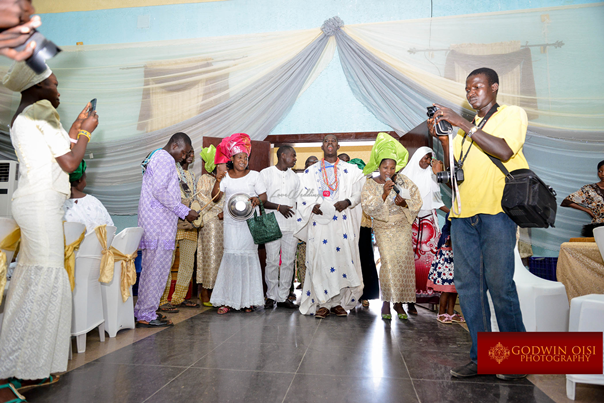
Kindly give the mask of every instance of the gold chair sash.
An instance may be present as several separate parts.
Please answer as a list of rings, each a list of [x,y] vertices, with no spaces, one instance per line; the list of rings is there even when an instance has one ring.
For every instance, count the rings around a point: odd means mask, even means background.
[[[95,232],[100,243],[102,248],[102,254],[100,267],[100,271],[99,282],[108,283],[112,281],[114,273],[114,255],[111,249],[108,249],[107,244],[107,238],[106,225],[102,225],[95,228]]]
[[[4,250],[11,251],[15,251],[18,247],[21,235],[20,229],[18,226],[3,239],[0,242],[0,306],[2,303],[2,296],[7,280],[7,270],[9,263],[7,261],[7,257]]]
[[[133,253],[128,255],[124,254],[112,246],[110,250],[114,256],[115,262],[121,262],[121,270],[122,268],[120,283],[120,288],[123,302],[126,302],[131,295],[130,292],[130,287],[135,284],[137,279],[135,265],[134,260],[137,256],[138,252],[136,251]]]
[[[65,246],[65,254],[64,261],[65,269],[67,273],[70,282],[71,290],[73,291],[75,284],[75,253],[79,248],[81,243],[84,239],[86,232],[85,228],[79,238],[72,243]]]

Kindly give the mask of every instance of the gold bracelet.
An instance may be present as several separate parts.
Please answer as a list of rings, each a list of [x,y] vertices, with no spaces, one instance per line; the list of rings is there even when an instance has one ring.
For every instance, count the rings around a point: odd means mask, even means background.
[[[80,130],[78,133],[77,138],[79,141],[80,136],[84,136],[88,138],[89,142],[91,138],[91,137],[90,133],[88,131],[84,130]]]

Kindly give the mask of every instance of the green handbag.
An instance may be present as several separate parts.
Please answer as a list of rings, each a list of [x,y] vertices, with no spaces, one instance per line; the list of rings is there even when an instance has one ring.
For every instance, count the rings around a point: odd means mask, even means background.
[[[248,226],[253,238],[255,244],[264,244],[281,238],[282,234],[278,224],[274,213],[273,212],[266,214],[262,201],[260,201],[260,209],[262,215],[258,216],[256,211],[254,211],[254,216],[246,220]]]

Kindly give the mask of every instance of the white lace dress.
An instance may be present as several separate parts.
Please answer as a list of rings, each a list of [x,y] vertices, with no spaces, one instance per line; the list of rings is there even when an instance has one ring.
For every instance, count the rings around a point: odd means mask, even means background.
[[[236,309],[240,309],[264,304],[262,280],[262,274],[258,254],[258,247],[254,242],[246,222],[233,220],[227,210],[227,202],[231,196],[237,193],[246,193],[251,197],[267,192],[258,171],[250,171],[245,177],[234,179],[227,176],[220,182],[220,190],[224,192],[223,198],[225,202],[223,211],[224,217],[224,252],[211,298],[212,306],[226,306]]]
[[[67,274],[64,267],[63,205],[70,192],[68,176],[56,162],[56,158],[70,151],[69,137],[61,125],[57,112],[48,101],[40,101],[24,110],[16,119],[10,131],[11,140],[19,160],[19,186],[13,196],[12,215],[21,229],[21,244],[18,263],[12,277],[4,311],[3,325],[0,335],[0,379],[15,377],[23,379],[39,379],[48,377],[50,373],[66,371],[70,342],[72,295]]]
[[[69,199],[65,201],[64,207],[65,211],[64,220],[68,222],[78,222],[83,224],[86,226],[87,234],[93,232],[96,227],[102,225],[106,225],[113,226],[114,224],[109,214],[101,202],[95,197],[87,194],[85,197],[77,199]]]

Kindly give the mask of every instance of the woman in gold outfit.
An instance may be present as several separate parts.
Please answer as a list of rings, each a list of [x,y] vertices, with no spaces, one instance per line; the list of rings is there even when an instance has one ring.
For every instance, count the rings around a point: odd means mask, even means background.
[[[380,133],[372,149],[370,160],[363,172],[368,175],[378,168],[379,176],[368,178],[362,190],[361,200],[363,212],[373,218],[373,229],[380,254],[381,264],[379,276],[382,302],[382,319],[387,320],[391,319],[390,303],[394,303],[394,309],[400,319],[409,319],[403,307],[403,303],[414,303],[416,298],[415,287],[415,263],[412,245],[412,225],[422,205],[421,195],[417,187],[410,179],[398,172],[405,166],[408,156],[407,151],[400,142],[385,133]]]

